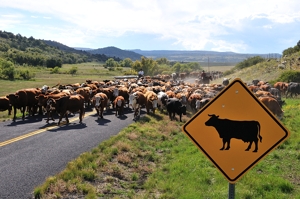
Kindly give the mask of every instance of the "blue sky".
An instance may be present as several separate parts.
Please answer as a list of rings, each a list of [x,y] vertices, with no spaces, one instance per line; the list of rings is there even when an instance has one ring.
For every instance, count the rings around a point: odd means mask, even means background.
[[[53,0],[0,0],[0,30],[35,38],[56,41],[71,47],[101,48],[113,46],[123,49],[162,50],[204,50],[225,52],[229,51],[239,53],[281,53],[284,49],[295,46],[300,39],[300,5],[298,0],[219,0],[187,0],[183,1],[165,0]]]

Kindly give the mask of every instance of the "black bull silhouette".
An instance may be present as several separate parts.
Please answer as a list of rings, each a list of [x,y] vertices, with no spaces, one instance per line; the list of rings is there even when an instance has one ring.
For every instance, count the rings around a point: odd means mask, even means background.
[[[223,147],[219,150],[229,150],[230,148],[230,142],[231,138],[241,139],[245,142],[249,142],[249,144],[246,150],[247,151],[249,151],[251,147],[253,142],[255,143],[255,148],[253,152],[257,152],[258,150],[258,138],[262,143],[262,138],[260,134],[260,123],[257,121],[237,121],[226,119],[219,119],[219,117],[214,114],[212,115],[208,114],[210,117],[205,123],[206,126],[212,126],[216,129],[219,134],[219,135],[223,142]],[[226,143],[227,143],[227,147],[225,148]]]

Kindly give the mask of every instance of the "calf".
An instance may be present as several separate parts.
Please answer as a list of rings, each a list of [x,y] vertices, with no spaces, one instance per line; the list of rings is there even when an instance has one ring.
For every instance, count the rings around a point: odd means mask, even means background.
[[[113,105],[114,103],[115,112],[115,116],[119,115],[120,116],[124,114],[124,112],[125,100],[123,96],[117,96],[116,99],[115,98]]]
[[[178,114],[180,118],[180,122],[182,122],[182,115],[186,115],[186,106],[181,103],[177,98],[169,98],[167,101],[167,109],[169,116],[170,120],[176,119],[175,118],[175,113],[177,113]]]
[[[101,92],[102,93],[98,93],[94,95],[91,101],[92,101],[92,104],[95,108],[97,112],[98,118],[104,119],[103,118],[103,114],[104,108],[107,108],[108,100],[108,98],[106,94]]]

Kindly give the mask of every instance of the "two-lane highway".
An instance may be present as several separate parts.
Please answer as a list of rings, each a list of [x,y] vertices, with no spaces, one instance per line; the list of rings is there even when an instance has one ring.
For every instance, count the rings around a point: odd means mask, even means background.
[[[11,121],[1,122],[0,125],[0,199],[19,199],[32,198],[32,194],[35,187],[43,183],[47,177],[54,175],[61,171],[66,167],[67,163],[74,159],[84,152],[89,151],[103,141],[120,132],[119,131],[133,122],[133,112],[125,112],[125,116],[120,117],[116,117],[113,112],[109,111],[108,114],[104,114],[104,119],[98,119],[94,112],[87,112],[82,124],[79,124],[78,113],[74,116],[70,118],[70,124],[58,126],[53,123],[47,124],[43,118],[39,116],[31,117],[27,117],[23,122],[20,118],[15,122]]]

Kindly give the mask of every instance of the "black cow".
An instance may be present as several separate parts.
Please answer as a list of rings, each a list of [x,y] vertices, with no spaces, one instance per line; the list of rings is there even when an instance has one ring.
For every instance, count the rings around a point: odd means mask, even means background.
[[[260,134],[260,123],[257,121],[237,121],[226,119],[219,119],[219,117],[214,114],[212,115],[207,115],[211,117],[205,123],[206,126],[211,126],[215,127],[215,128],[219,134],[220,137],[223,141],[223,147],[219,150],[229,150],[230,148],[230,142],[231,138],[241,139],[245,142],[249,142],[249,144],[246,150],[247,151],[249,151],[251,147],[253,142],[255,143],[255,148],[253,152],[257,152],[258,150],[258,138],[262,143],[262,138]],[[227,143],[227,147],[225,148],[226,143]]]
[[[294,96],[292,95],[297,96],[299,93],[300,95],[300,83],[294,82],[290,82],[288,85],[288,87],[286,92],[286,96],[287,98],[289,94],[291,98],[292,97]]]
[[[174,119],[175,119],[175,113],[177,113],[180,117],[180,122],[182,122],[181,117],[182,119],[182,115],[186,115],[186,106],[182,104],[179,100],[180,99],[174,98],[169,98],[167,101],[167,109],[169,116],[171,120]]]
[[[252,79],[252,84],[256,86],[258,85],[256,84],[258,84],[260,80],[256,79],[254,79],[253,81]]]
[[[229,80],[232,78],[224,78],[222,82],[223,85],[226,86],[229,84]]]

